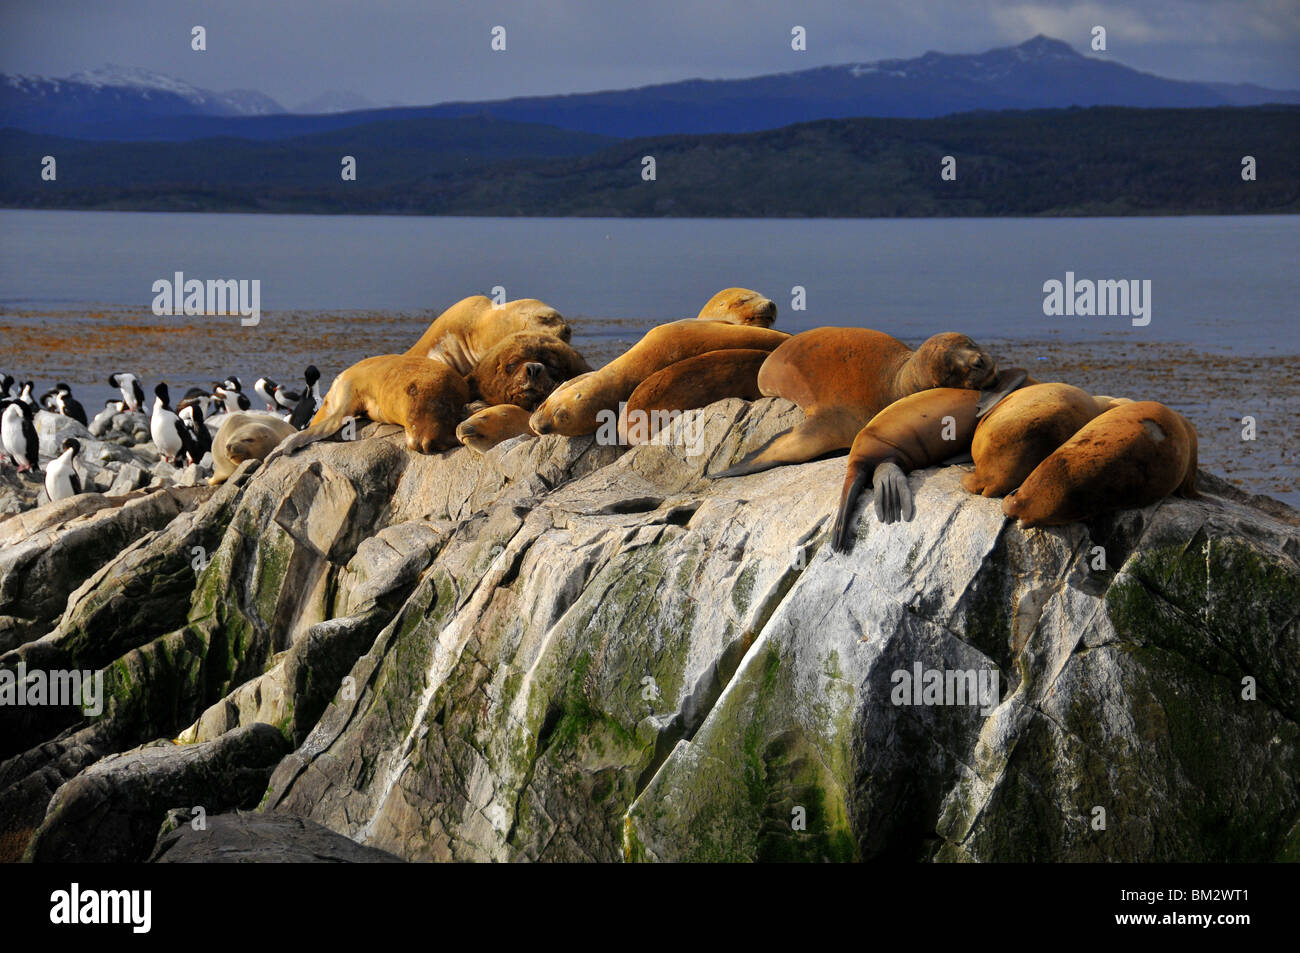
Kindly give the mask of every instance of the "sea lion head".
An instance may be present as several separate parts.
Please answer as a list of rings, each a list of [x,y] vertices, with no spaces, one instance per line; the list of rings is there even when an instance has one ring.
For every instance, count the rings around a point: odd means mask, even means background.
[[[925,341],[917,351],[913,359],[932,376],[931,387],[944,387],[974,389],[982,389],[993,383],[998,373],[995,360],[985,350],[964,334],[947,332],[934,335]]]
[[[481,454],[502,442],[516,436],[531,433],[528,426],[529,412],[515,405],[503,404],[481,409],[457,426],[456,435],[461,444]]]
[[[529,421],[530,430],[539,435],[554,434],[576,436],[593,432],[597,429],[596,414],[605,407],[604,397],[591,386],[595,372],[585,372],[558,386],[533,413]]]
[[[530,411],[538,407],[558,385],[591,369],[584,359],[565,342],[549,334],[526,331],[507,336],[487,353],[467,378],[472,396],[483,399],[492,405],[513,404]]]
[[[740,288],[727,288],[714,295],[698,314],[697,319],[718,321],[741,325],[770,328],[775,321],[777,313],[777,307],[774,302],[757,292],[750,289]]]
[[[400,368],[408,372],[401,392],[405,403],[402,418],[408,450],[428,454],[457,447],[456,428],[464,416],[464,408],[469,398],[469,389],[464,378],[440,362],[426,359],[416,359],[414,365]]]

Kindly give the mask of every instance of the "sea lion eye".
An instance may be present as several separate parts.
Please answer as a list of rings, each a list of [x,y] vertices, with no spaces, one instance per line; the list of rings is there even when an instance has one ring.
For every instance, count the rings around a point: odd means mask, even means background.
[[[513,374],[518,366],[518,362],[510,362],[506,368],[506,374]]]
[[[982,369],[985,365],[984,359],[981,355],[977,355],[973,361],[971,367],[977,369]]]

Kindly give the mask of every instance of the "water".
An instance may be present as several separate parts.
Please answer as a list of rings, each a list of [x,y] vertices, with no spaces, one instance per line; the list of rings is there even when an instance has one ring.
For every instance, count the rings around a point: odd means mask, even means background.
[[[180,271],[193,278],[261,278],[264,312],[341,311],[421,312],[503,285],[509,297],[540,297],[572,318],[623,319],[638,326],[691,316],[716,290],[732,285],[756,288],[778,302],[778,327],[792,332],[824,324],[861,324],[913,340],[941,330],[961,330],[977,338],[1033,338],[1056,334],[1083,341],[1177,340],[1210,351],[1269,354],[1300,352],[1299,216],[944,220],[708,220],[522,219],[31,211],[0,210],[0,312],[73,311],[109,306],[149,309],[154,281]],[[1042,314],[1044,281],[1064,278],[1067,270],[1082,278],[1138,278],[1152,281],[1152,322],[1136,329],[1124,318],[1052,318]],[[791,288],[807,288],[807,311],[791,310]],[[625,332],[583,321],[584,331],[593,338]],[[222,318],[167,318],[172,324]]]
[[[320,366],[325,386],[339,371],[367,355],[405,351],[440,310],[464,296],[503,286],[509,297],[538,297],[555,306],[575,324],[574,345],[596,366],[614,357],[655,323],[693,316],[715,291],[731,285],[756,288],[778,302],[778,329],[794,332],[823,324],[878,327],[913,344],[938,331],[963,331],[987,346],[1000,363],[1024,365],[1042,379],[1069,381],[1094,392],[1162,400],[1189,416],[1200,430],[1201,464],[1245,488],[1300,504],[1300,377],[1295,370],[1300,354],[1300,216],[1107,219],[735,220],[518,219],[0,211],[0,370],[37,381],[38,391],[67,380],[91,414],[116,393],[106,387],[108,373],[130,369],[147,385],[166,379],[174,395],[237,374],[248,388],[263,373],[296,386],[307,362]],[[236,316],[154,317],[152,284],[179,271],[194,279],[260,279],[263,316],[259,326],[242,328]],[[1150,280],[1151,324],[1135,328],[1127,317],[1045,317],[1044,283],[1071,271],[1079,278]],[[1244,415],[1257,418],[1259,440],[1240,439]],[[806,288],[807,311],[791,308],[792,287]]]

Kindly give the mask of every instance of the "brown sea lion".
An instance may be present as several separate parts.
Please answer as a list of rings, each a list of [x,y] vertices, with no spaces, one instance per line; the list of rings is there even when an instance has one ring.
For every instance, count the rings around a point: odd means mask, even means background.
[[[412,451],[429,453],[457,446],[455,432],[470,394],[465,380],[444,362],[411,355],[382,355],[365,359],[351,366],[336,378],[309,426],[281,444],[275,455],[292,453],[304,446],[337,433],[350,418],[364,416],[375,422],[399,424],[405,429],[407,446]]]
[[[457,426],[456,435],[461,444],[481,454],[502,442],[519,435],[533,435],[529,422],[530,412],[517,405],[506,403],[485,408],[473,414]]]
[[[1098,398],[1072,385],[1061,383],[1042,383],[1023,387],[1007,397],[980,420],[970,446],[976,469],[962,479],[963,486],[970,492],[989,497],[1002,496],[1019,487],[1037,465],[1063,444],[1083,426],[1110,406],[1110,398]]]
[[[987,391],[978,391],[967,388],[932,388],[901,398],[877,414],[857,433],[850,450],[847,468],[831,538],[832,548],[840,552],[849,549],[850,517],[858,495],[869,482],[873,485],[876,514],[882,523],[892,523],[901,518],[910,521],[915,513],[912,496],[905,473],[958,458],[965,459],[982,410],[995,406],[1023,384],[1027,376],[1022,369],[1007,369],[1000,373]]]
[[[1175,492],[1184,497],[1196,497],[1197,433],[1186,418],[1159,402],[1124,402],[1095,417],[1038,465],[1015,491],[1005,497],[1002,510],[1025,526],[1056,525],[1083,520],[1114,510],[1145,507]]]
[[[774,302],[757,292],[749,289],[739,288],[728,288],[719,292],[710,299],[697,315],[697,319],[768,328],[774,323],[777,315],[777,307]]]
[[[945,387],[979,389],[996,379],[995,361],[965,334],[939,333],[925,341],[915,352],[894,337],[872,329],[825,327],[795,335],[774,351],[760,369],[758,384],[763,395],[783,397],[797,403],[807,418],[726,470],[709,476],[716,478],[746,475],[785,464],[805,462],[850,447],[858,432],[877,413],[897,400],[923,390]]]
[[[522,331],[532,331],[549,334],[567,343],[571,337],[571,328],[557,310],[536,299],[520,299],[496,305],[488,296],[476,295],[464,299],[451,306],[432,322],[427,330],[405,354],[443,361],[463,376],[468,376],[488,352],[507,336]]]
[[[757,374],[770,352],[757,349],[725,349],[707,352],[675,363],[649,376],[636,387],[623,406],[619,421],[619,438],[621,443],[635,445],[653,440],[671,413],[703,407],[731,396],[753,401],[762,396],[758,389]],[[628,420],[647,424],[629,430]]]
[[[619,404],[627,399],[641,382],[659,370],[698,354],[730,348],[773,350],[790,336],[771,329],[688,319],[655,327],[621,356],[581,379],[581,383],[570,382],[552,394],[533,414],[531,425],[535,433],[577,436],[596,432],[600,425],[600,414],[607,412],[618,413]]]
[[[529,411],[534,410],[560,383],[593,369],[569,344],[549,334],[526,331],[509,335],[492,348],[478,363],[467,379],[472,400],[485,400],[489,405],[514,404]]]
[[[254,414],[238,412],[226,416],[218,430],[212,445],[214,472],[208,483],[218,485],[226,481],[242,462],[251,459],[264,460],[281,441],[297,432],[289,423],[271,414]]]

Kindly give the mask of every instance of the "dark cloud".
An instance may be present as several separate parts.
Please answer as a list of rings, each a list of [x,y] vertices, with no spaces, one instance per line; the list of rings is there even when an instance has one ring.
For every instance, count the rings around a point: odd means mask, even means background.
[[[1277,87],[1300,88],[1300,5],[1291,0],[1251,0],[1114,2],[914,0],[772,2],[768,0],[643,0],[536,0],[529,2],[442,0],[215,0],[180,3],[170,0],[5,1],[0,26],[0,71],[61,75],[110,63],[154,69],[212,89],[256,88],[290,106],[331,89],[354,90],[379,103],[417,103],[623,87],[694,77],[739,77],[827,64],[917,55],[928,50],[968,52],[1020,42],[1041,31],[1086,51],[1091,26],[1107,26],[1110,56],[1125,64],[1175,78],[1257,83]],[[208,52],[191,52],[188,32],[195,23],[208,28]],[[789,49],[790,28],[797,23],[808,30],[809,50],[800,54]],[[489,51],[490,28],[498,24],[507,27],[508,53]]]

